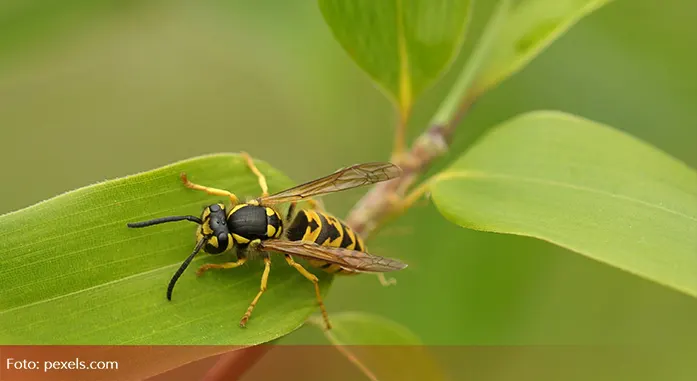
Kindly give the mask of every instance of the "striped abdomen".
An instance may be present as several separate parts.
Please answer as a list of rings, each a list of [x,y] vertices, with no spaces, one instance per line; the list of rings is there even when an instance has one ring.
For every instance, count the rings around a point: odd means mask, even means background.
[[[294,218],[287,231],[287,238],[292,241],[305,241],[314,242],[322,246],[339,247],[359,251],[364,251],[365,247],[362,239],[358,237],[352,229],[336,218],[328,214],[311,210],[300,210]],[[319,268],[328,273],[335,273],[344,275],[357,274],[354,270],[348,269],[336,264],[332,264],[321,260],[309,260],[308,263],[314,267]]]

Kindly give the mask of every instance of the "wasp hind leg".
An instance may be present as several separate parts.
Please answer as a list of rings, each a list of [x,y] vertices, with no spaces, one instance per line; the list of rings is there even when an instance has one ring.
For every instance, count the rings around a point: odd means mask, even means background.
[[[252,158],[249,154],[245,152],[241,152],[240,154],[245,160],[247,165],[253,173],[257,176],[259,185],[262,191],[262,196],[260,197],[265,197],[269,195],[267,182],[265,177],[259,170],[254,163]]]
[[[233,205],[234,205],[240,202],[236,195],[228,191],[220,189],[205,186],[193,183],[188,180],[187,174],[183,172],[180,174],[180,178],[184,185],[188,188],[196,190],[203,191],[210,195],[228,197]]]
[[[293,267],[304,276],[304,277],[313,282],[315,288],[316,296],[325,324],[326,330],[330,330],[332,327],[329,321],[328,314],[325,307],[320,291],[318,278],[313,274],[308,271],[301,265],[295,262],[291,256],[286,254],[285,258],[288,264]]]
[[[397,284],[397,279],[393,278],[392,277],[388,278],[382,273],[381,273],[376,274],[376,275],[381,285],[385,287],[395,285]]]

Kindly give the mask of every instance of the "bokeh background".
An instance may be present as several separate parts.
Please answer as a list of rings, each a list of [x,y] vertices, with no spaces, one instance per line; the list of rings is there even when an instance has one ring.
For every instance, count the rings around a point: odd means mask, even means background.
[[[146,170],[200,154],[245,150],[302,182],[353,163],[389,159],[395,115],[391,104],[334,41],[314,1],[207,1],[7,0],[0,2],[0,161],[2,165],[0,213],[16,210],[73,188]],[[397,274],[398,286],[384,289],[370,276],[337,279],[326,301],[330,311],[356,310],[377,313],[406,325],[428,345],[474,345],[655,343],[674,345],[697,341],[697,302],[693,299],[539,240],[465,230],[447,222],[426,202],[392,223],[368,244],[376,254],[397,257],[411,264],[408,270]],[[618,0],[583,20],[525,69],[482,98],[460,127],[450,156],[439,162],[432,172],[444,166],[491,127],[522,112],[540,109],[562,110],[614,126],[660,148],[693,167],[697,167],[697,1]],[[450,72],[418,102],[408,135],[418,136],[457,73]],[[457,68],[464,62],[494,3],[479,1]],[[362,190],[326,197],[327,208],[341,217],[360,196]],[[283,339],[282,343],[325,343],[320,333],[305,328]]]

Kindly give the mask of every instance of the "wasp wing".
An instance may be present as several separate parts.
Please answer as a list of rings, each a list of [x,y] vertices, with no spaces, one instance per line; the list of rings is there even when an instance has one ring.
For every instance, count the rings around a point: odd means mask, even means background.
[[[348,269],[364,272],[387,272],[400,270],[406,268],[407,264],[394,259],[372,255],[364,252],[342,248],[322,246],[312,242],[302,241],[291,241],[275,239],[267,240],[261,242],[259,248],[265,251],[276,251],[281,253],[295,255],[307,259],[316,259],[339,265]]]
[[[268,196],[257,198],[259,202],[267,205],[288,202],[297,201],[324,194],[336,192],[389,180],[400,176],[402,172],[401,168],[391,163],[383,162],[369,163],[355,165],[341,169],[329,175]]]

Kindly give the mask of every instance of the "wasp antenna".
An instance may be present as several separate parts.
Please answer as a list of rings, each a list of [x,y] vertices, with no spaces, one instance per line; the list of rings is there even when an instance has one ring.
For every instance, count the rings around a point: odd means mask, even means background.
[[[204,237],[200,240],[199,240],[193,251],[187,259],[183,262],[179,268],[172,277],[168,286],[167,293],[167,299],[171,301],[171,298],[174,286],[182,274],[186,269],[195,256],[201,249],[208,239],[208,237]]]
[[[195,216],[188,215],[186,216],[173,216],[163,217],[141,222],[129,223],[126,225],[130,228],[138,228],[150,226],[164,223],[171,222],[186,220],[197,223],[199,225],[203,223],[201,219]]]

